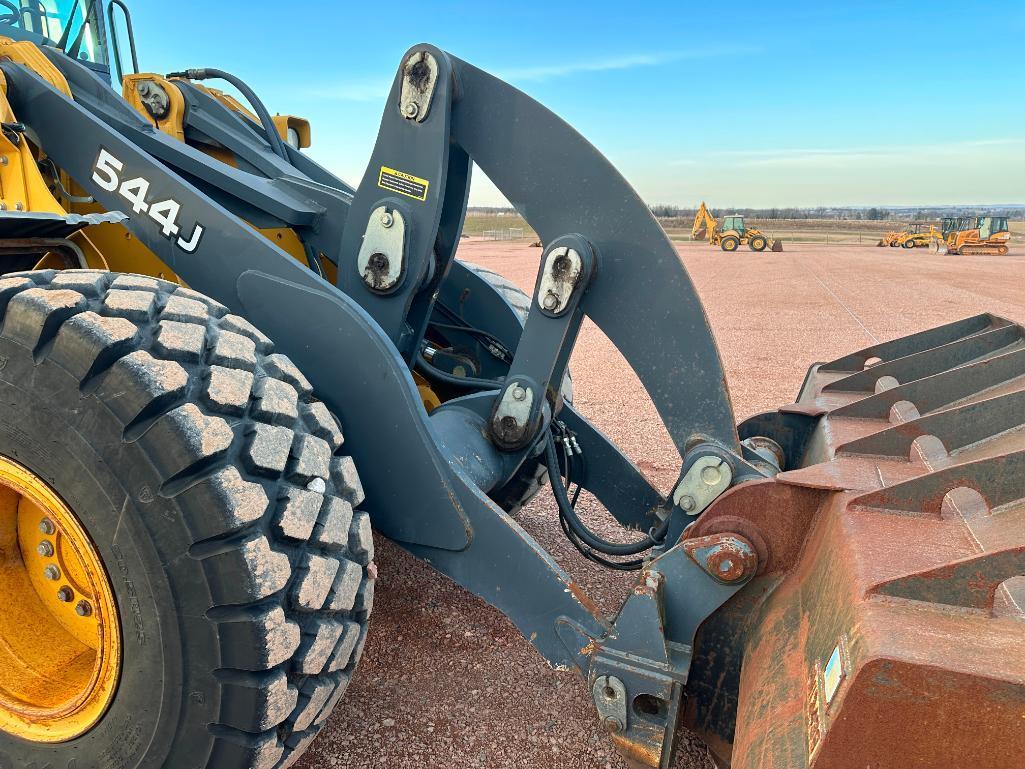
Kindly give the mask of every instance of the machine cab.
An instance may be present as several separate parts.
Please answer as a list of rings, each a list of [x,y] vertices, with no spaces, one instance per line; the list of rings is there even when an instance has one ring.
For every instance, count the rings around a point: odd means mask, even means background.
[[[980,238],[987,239],[999,234],[1009,232],[1008,217],[983,217],[979,219]]]
[[[122,77],[130,71],[138,71],[137,55],[132,30],[130,13],[123,0],[0,0],[0,36],[56,47],[99,74],[119,85]],[[123,61],[119,37],[128,41],[131,61],[127,63]]]
[[[722,228],[724,232],[731,231],[735,231],[742,236],[745,231],[744,218],[742,215],[732,215],[724,217]]]

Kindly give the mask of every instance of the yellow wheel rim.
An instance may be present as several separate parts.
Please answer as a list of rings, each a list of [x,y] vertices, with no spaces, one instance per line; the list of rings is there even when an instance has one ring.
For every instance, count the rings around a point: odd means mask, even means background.
[[[0,455],[0,596],[4,596],[0,619],[0,729],[28,741],[50,743],[67,741],[85,733],[100,720],[115,695],[121,664],[121,636],[116,605],[111,584],[98,553],[78,519],[45,481],[14,461]]]

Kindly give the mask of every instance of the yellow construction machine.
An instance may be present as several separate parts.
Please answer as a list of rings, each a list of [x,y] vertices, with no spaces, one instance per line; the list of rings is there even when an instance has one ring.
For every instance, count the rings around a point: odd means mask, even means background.
[[[959,217],[949,231],[945,231],[945,237],[934,240],[934,250],[940,254],[951,253],[961,255],[969,255],[992,254],[1003,255],[1008,253],[1010,233],[1007,216],[986,216],[984,217]]]
[[[877,247],[897,247],[899,244],[899,239],[903,233],[901,231],[891,230],[883,235],[877,243]]]
[[[906,248],[928,247],[933,242],[943,240],[943,234],[930,223],[924,222],[915,222],[910,224],[907,228],[898,234],[896,244],[901,247]]]
[[[287,769],[296,765],[358,674],[377,589],[376,536],[394,541],[381,566],[395,565],[400,546],[502,613],[548,666],[577,674],[601,728],[631,767],[669,769],[681,726],[700,737],[721,769],[1006,769],[1025,756],[1025,326],[985,313],[812,365],[792,403],[738,420],[709,320],[683,261],[628,182],[576,130],[520,91],[438,47],[419,43],[404,53],[382,103],[380,129],[363,178],[353,187],[308,157],[309,123],[272,113],[242,77],[211,67],[142,72],[125,0],[0,0],[0,769]],[[574,405],[567,370],[580,332],[591,324],[634,371],[645,394],[628,415],[638,441],[652,428],[670,439],[672,486],[656,485]],[[456,259],[475,166],[517,207],[544,247],[531,253],[538,275],[529,295],[499,275]],[[315,763],[353,767],[376,747],[364,725],[380,719],[399,668],[388,656],[408,631],[390,616],[377,628],[375,668],[337,726],[362,722]],[[338,33],[281,4],[263,15],[276,34],[312,41],[310,61],[289,62],[300,80]],[[565,568],[566,557],[630,577],[619,609],[597,604]],[[718,224],[704,206],[694,228],[726,250],[766,248],[769,239],[735,215]],[[538,493],[551,494],[547,524],[565,534],[565,547],[550,548],[513,517]],[[398,572],[385,582],[388,601],[414,615],[427,609]],[[1006,220],[986,218],[953,238],[958,249],[1006,234]],[[428,752],[415,703],[389,738]],[[443,675],[460,649],[432,619],[438,655],[425,675]],[[524,686],[496,684],[480,697],[516,703]],[[771,334],[800,334],[799,317],[780,312]],[[236,30],[266,3],[235,3]],[[738,331],[746,350],[761,345],[756,324]],[[742,301],[743,275],[719,280]],[[605,764],[575,754],[558,763]],[[596,530],[590,509],[609,518]],[[235,99],[208,82],[228,82]]]
[[[718,221],[711,213],[703,201],[695,216],[692,232],[692,239],[707,239],[710,244],[719,246],[723,251],[734,252],[742,245],[747,245],[754,251],[764,251],[770,244],[768,236],[756,228],[745,226],[743,215],[725,216],[721,226]],[[773,239],[770,250],[779,252],[783,250],[781,240]]]

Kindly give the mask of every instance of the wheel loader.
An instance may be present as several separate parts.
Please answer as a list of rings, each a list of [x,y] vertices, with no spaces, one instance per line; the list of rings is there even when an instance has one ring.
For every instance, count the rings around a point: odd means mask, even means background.
[[[934,250],[940,254],[951,253],[961,255],[1007,254],[1009,250],[1010,231],[1007,217],[990,216],[986,217],[959,217],[949,230],[945,232],[945,237],[933,241]]]
[[[702,202],[696,214],[692,228],[692,239],[707,239],[710,244],[719,246],[723,251],[734,252],[742,245],[747,245],[751,250],[760,252],[769,247],[772,252],[783,251],[781,240],[775,239],[770,242],[768,237],[757,228],[745,226],[744,217],[740,215],[725,216],[721,225]]]
[[[215,67],[141,73],[128,8],[122,1],[2,2],[0,19],[0,601],[0,767],[269,769],[293,765],[324,725],[357,670],[375,597],[374,535],[390,539],[502,611],[553,669],[579,674],[608,737],[631,766],[669,768],[678,730],[686,725],[705,741],[718,766],[742,769],[1009,767],[1025,754],[1025,576],[1025,329],[986,313],[812,365],[793,403],[737,422],[708,320],[681,259],[649,210],[612,166],[571,127],[523,93],[435,46],[417,43],[403,56],[385,99],[378,137],[363,179],[351,187],[308,157],[309,123],[270,112],[243,78]],[[603,331],[635,370],[680,453],[678,481],[664,494],[573,405],[565,372],[584,317]],[[474,162],[518,208],[542,239],[536,283],[529,297],[455,258]],[[564,534],[590,562],[628,573],[633,589],[609,617],[515,519],[518,509],[537,493],[552,494]],[[592,530],[574,506],[581,489],[596,497],[626,532],[612,540]]]

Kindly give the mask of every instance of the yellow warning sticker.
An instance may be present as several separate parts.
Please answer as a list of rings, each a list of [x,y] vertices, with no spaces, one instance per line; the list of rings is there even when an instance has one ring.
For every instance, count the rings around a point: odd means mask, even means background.
[[[422,201],[426,200],[429,184],[428,180],[387,167],[383,166],[379,170],[378,186],[383,189]]]

